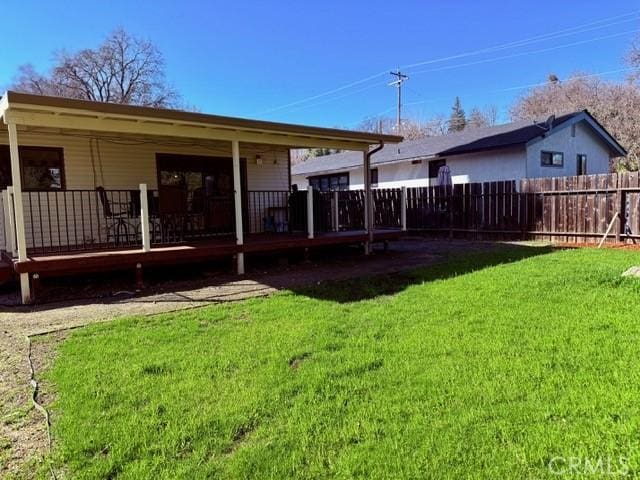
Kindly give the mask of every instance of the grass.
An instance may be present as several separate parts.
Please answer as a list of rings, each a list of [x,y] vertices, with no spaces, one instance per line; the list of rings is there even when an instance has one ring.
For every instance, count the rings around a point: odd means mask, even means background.
[[[271,297],[145,318],[129,318],[76,331],[61,347],[59,356],[48,376],[59,392],[54,409],[54,433],[57,446],[54,461],[74,478],[503,478],[558,478],[553,469],[566,473],[640,473],[640,280],[621,278],[619,273],[640,261],[638,253],[608,250],[547,251],[539,248],[512,248],[465,256],[407,274],[330,284]]]

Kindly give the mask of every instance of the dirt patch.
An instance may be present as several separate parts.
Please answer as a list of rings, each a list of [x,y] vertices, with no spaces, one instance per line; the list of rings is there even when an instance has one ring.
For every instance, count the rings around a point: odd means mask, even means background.
[[[640,250],[640,243],[603,243],[602,248],[612,249],[629,250],[633,250],[635,251]],[[591,243],[583,242],[567,242],[555,243],[554,245],[561,248],[593,248],[597,249],[599,240],[596,242]]]
[[[47,444],[46,428],[41,414],[31,406],[31,394],[26,336],[57,331],[110,320],[122,316],[147,315],[266,295],[283,289],[314,285],[322,282],[393,273],[439,262],[448,257],[459,254],[501,248],[499,243],[431,240],[422,238],[409,238],[392,244],[390,250],[365,257],[358,250],[344,249],[318,255],[313,262],[290,265],[275,261],[264,263],[247,263],[253,269],[243,278],[224,273],[196,272],[194,277],[180,273],[164,282],[153,283],[142,293],[134,296],[124,293],[113,295],[121,286],[114,281],[104,286],[96,285],[88,289],[77,289],[73,279],[64,291],[64,284],[56,285],[54,292],[64,293],[65,301],[32,306],[0,307],[0,477],[34,478],[46,452]],[[32,346],[34,365],[37,379],[51,365],[55,357],[56,347],[68,333],[57,333],[44,338],[36,338]],[[39,400],[48,405],[54,398],[54,387],[43,382],[40,387]],[[161,374],[162,369],[151,365],[147,374]],[[294,359],[291,368],[297,368],[305,358]],[[237,449],[247,435],[243,433],[235,444]],[[89,291],[92,298],[86,298]]]
[[[294,370],[298,368],[305,360],[311,356],[311,352],[304,352],[304,353],[297,355],[293,357],[289,360],[289,367]]]
[[[0,370],[0,465],[0,477],[35,478],[42,467],[44,458],[48,450],[48,439],[45,418],[33,405],[31,400],[33,391],[29,382],[28,347],[26,337],[14,336],[4,331],[0,341],[3,360]],[[67,332],[58,332],[46,338],[34,338],[31,347],[31,356],[35,372],[41,372],[51,367],[55,358],[57,345],[67,336]],[[38,384],[37,402],[46,407],[54,400],[54,388],[40,378],[35,373]]]

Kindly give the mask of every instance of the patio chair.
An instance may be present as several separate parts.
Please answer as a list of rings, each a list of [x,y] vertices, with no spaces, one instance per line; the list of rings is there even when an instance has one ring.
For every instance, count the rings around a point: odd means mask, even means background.
[[[131,218],[132,202],[130,198],[125,202],[112,200],[102,186],[97,186],[96,190],[101,203],[103,212],[106,222],[106,229],[107,243],[114,243],[117,245],[126,244],[130,242],[132,238],[135,240],[139,235],[139,230],[137,226],[131,222]]]
[[[187,192],[185,187],[164,186],[159,193],[158,204],[159,226],[159,242],[164,243],[178,243],[184,241],[185,237],[185,229],[187,222],[188,211]]]
[[[152,243],[161,242],[162,235],[162,231],[159,213],[158,210],[158,201],[157,192],[150,190],[147,193],[147,197],[149,212],[149,229]],[[131,201],[130,204],[130,215],[131,219],[140,219],[140,223],[142,220],[140,215],[141,207],[141,199],[140,190],[130,190],[129,193]],[[137,231],[142,231],[142,225],[137,226]]]

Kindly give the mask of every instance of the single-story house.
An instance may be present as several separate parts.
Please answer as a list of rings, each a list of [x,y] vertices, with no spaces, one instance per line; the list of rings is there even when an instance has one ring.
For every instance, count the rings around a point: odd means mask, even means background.
[[[388,145],[372,157],[371,181],[375,187],[386,188],[432,186],[436,184],[439,168],[448,165],[454,184],[482,182],[538,177],[551,177],[606,173],[610,171],[611,159],[626,155],[626,151],[587,110],[583,110],[551,118],[539,122],[523,121],[483,128],[465,130],[461,132]],[[292,183],[303,189],[308,185],[321,190],[361,189],[364,183],[358,155],[351,152],[340,153],[312,158],[292,166]]]
[[[352,226],[331,216],[339,210],[336,204],[329,213],[319,211],[319,205],[330,205],[305,192],[290,192],[290,149],[322,147],[354,151],[366,172],[370,167],[370,155],[384,144],[399,143],[403,138],[398,136],[243,119],[174,110],[112,104],[8,92],[0,99],[0,188],[3,197],[0,207],[0,280],[12,274],[19,277],[23,302],[28,303],[40,276],[129,268],[141,277],[143,267],[150,265],[196,262],[219,256],[235,256],[238,273],[243,273],[245,253],[303,248],[330,244],[361,243],[370,249],[371,242],[391,238],[399,232],[375,230],[371,186],[367,183],[358,212],[347,212]]]

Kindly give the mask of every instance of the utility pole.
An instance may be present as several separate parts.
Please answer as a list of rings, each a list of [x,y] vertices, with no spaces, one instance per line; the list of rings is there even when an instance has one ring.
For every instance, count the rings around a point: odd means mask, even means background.
[[[389,73],[397,78],[395,80],[387,85],[392,86],[396,86],[397,90],[397,109],[396,128],[397,134],[401,133],[401,120],[402,98],[402,86],[403,82],[410,78],[406,75],[401,73],[399,67],[397,71],[392,71]]]

